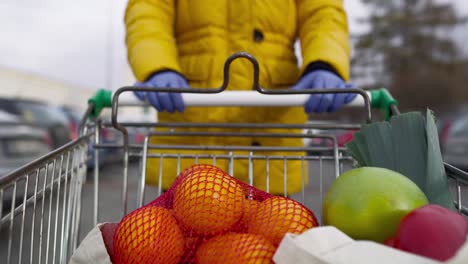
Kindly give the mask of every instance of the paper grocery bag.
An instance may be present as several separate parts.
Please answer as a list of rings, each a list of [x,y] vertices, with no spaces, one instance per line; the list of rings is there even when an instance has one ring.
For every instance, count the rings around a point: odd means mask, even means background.
[[[300,235],[287,234],[283,239],[276,252],[273,259],[277,264],[296,263],[301,263],[322,264],[326,263],[341,264],[391,264],[395,263],[404,264],[435,264],[440,262],[391,248],[384,245],[369,241],[355,241],[339,230],[331,226],[313,228]]]
[[[70,259],[69,264],[112,264],[108,249],[109,250],[112,251],[112,244],[111,246],[112,239],[105,235],[108,234],[113,234],[113,230],[115,230],[116,224],[114,223],[102,223],[93,228],[83,240]]]
[[[446,262],[448,264],[464,264],[468,263],[468,237],[467,240],[464,245],[460,248],[455,256]]]

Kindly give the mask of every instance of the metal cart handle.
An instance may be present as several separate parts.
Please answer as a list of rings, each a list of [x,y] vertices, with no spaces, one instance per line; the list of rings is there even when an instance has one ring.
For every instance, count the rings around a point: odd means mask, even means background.
[[[186,106],[279,106],[277,107],[286,106],[303,106],[310,95],[300,94],[269,95],[259,93],[255,91],[227,91],[222,93],[206,95],[207,94],[183,94],[182,96]],[[363,97],[359,97],[360,100],[355,100],[357,105],[362,101],[362,105],[364,105]]]
[[[111,92],[102,90],[98,91],[96,95],[88,101],[89,105],[88,112],[90,117],[97,117],[104,107],[112,107],[113,124],[117,125],[116,116],[118,109],[120,94],[131,91],[182,92],[186,106],[250,106],[254,105],[259,106],[297,106],[304,105],[308,95],[313,94],[340,93],[352,93],[359,94],[354,101],[349,104],[351,106],[364,106],[368,113],[368,122],[371,122],[371,107],[383,110],[387,119],[389,118],[391,113],[395,114],[399,113],[396,107],[397,102],[386,89],[375,90],[368,93],[360,89],[310,89],[298,91],[292,91],[288,89],[265,89],[261,87],[259,81],[260,77],[260,67],[258,61],[250,54],[243,52],[232,54],[226,61],[224,67],[224,79],[221,87],[214,89],[209,89],[191,88],[187,89],[165,88],[123,87],[117,90],[113,96]],[[230,67],[233,61],[241,58],[246,59],[250,61],[253,69],[252,88],[253,91],[226,91],[230,78]]]
[[[254,91],[225,91],[220,93],[186,93],[182,94],[183,100],[187,107],[206,106],[206,107],[215,106],[276,106],[280,107],[293,106],[303,106],[311,94],[265,94]],[[365,92],[370,100],[372,108],[384,111],[386,118],[390,117],[391,106],[397,104],[397,102],[388,91],[387,89],[383,88]],[[95,105],[90,113],[90,117],[98,117],[103,108],[112,107],[112,91],[101,89],[93,97],[88,100],[88,103]],[[363,96],[356,96],[355,99],[346,105],[348,107],[365,107],[365,100]],[[128,106],[142,106],[144,103],[136,99],[131,99],[121,100],[120,104]]]
[[[218,94],[183,94],[182,96],[186,106],[276,106],[280,107],[285,106],[303,106],[311,94],[264,94],[253,91],[226,91]],[[393,104],[397,104],[397,102],[386,89],[379,89],[366,92],[370,99],[372,108],[386,110]],[[354,100],[344,106],[353,107],[361,107],[365,106],[365,99],[361,96],[356,96]]]

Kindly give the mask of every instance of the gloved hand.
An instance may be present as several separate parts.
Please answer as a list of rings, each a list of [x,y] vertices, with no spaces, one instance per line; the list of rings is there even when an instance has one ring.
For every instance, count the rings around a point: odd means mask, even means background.
[[[291,89],[295,90],[314,89],[339,88],[354,88],[353,84],[348,84],[333,72],[325,70],[314,70],[305,74]],[[329,112],[333,112],[339,109],[344,104],[348,103],[354,99],[357,94],[316,94],[310,96],[304,107],[305,113],[317,112],[315,113]]]
[[[180,93],[154,92],[143,92],[135,92],[136,97],[143,101],[146,100],[160,112],[165,111],[172,113],[176,110],[180,112],[184,112],[185,106],[182,97]],[[189,88],[189,85],[185,79],[179,74],[175,72],[169,71],[166,71],[154,74],[149,80],[143,83],[136,83],[135,86],[140,87],[167,88]]]

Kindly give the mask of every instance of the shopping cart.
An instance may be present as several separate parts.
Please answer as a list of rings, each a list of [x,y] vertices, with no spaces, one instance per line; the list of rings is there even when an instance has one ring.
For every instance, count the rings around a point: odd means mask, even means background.
[[[118,118],[120,107],[141,107],[141,102],[120,102],[121,94],[146,89],[133,87],[124,87],[117,90],[111,99],[110,92],[100,91],[89,101],[89,107],[82,120],[79,138],[20,168],[0,179],[0,259],[2,263],[66,263],[85,234],[99,222],[115,221],[134,208],[138,207],[155,198],[163,192],[161,184],[149,195],[145,181],[147,162],[162,162],[169,159],[176,160],[178,173],[181,169],[181,161],[189,159],[194,163],[207,162],[214,164],[224,161],[228,164],[228,172],[236,177],[236,160],[248,161],[248,184],[254,184],[253,169],[256,160],[265,161],[266,191],[269,185],[269,163],[277,160],[284,161],[283,176],[286,183],[288,177],[287,162],[293,160],[300,161],[302,165],[302,187],[300,192],[290,196],[303,203],[320,217],[321,205],[327,188],[342,172],[353,167],[353,160],[342,147],[338,146],[336,135],[307,133],[313,129],[328,130],[332,129],[355,130],[360,128],[361,124],[321,123],[291,124],[225,123],[190,123],[120,122]],[[262,89],[259,84],[259,64],[250,54],[239,53],[229,57],[225,64],[223,85],[217,89],[160,89],[160,91],[182,91],[186,106],[301,106],[311,93],[341,93],[345,91],[336,89],[300,91],[274,90]],[[282,146],[224,146],[158,145],[150,144],[150,138],[159,136],[257,137],[319,139],[331,142],[325,146],[286,147]],[[101,173],[99,149],[123,149],[122,173],[114,177],[114,182],[119,183],[114,189],[121,190],[121,200],[113,202],[112,208],[119,207],[119,214],[113,219],[103,215],[102,210],[107,208],[100,206]],[[398,114],[396,102],[386,90],[365,91],[358,89],[345,90],[360,94],[348,106],[361,108],[364,115],[363,123],[373,122],[372,108],[381,108],[387,118],[390,114]],[[232,62],[239,58],[248,59],[253,64],[253,91],[224,91],[229,84],[229,69]],[[462,192],[467,190],[468,173],[446,164],[445,168],[451,183],[455,204],[460,212],[468,214],[467,208],[463,206]],[[100,132],[103,127],[115,128],[123,134],[123,144],[105,144],[100,142]],[[129,144],[128,129],[144,126],[148,131],[142,144]],[[106,107],[112,108],[112,118],[110,122],[99,119],[99,113]],[[90,150],[94,152],[94,170],[88,174],[87,166]],[[129,159],[138,159],[138,173],[129,172]],[[202,132],[210,128],[232,129],[229,132]],[[199,128],[197,132],[178,131],[181,128]],[[269,155],[267,151],[279,151],[292,154]],[[302,129],[305,133],[291,133],[283,131]],[[171,129],[154,132],[154,127]],[[161,180],[165,174],[161,168],[158,176]],[[236,132],[235,129],[248,129],[250,132]],[[305,172],[306,167],[313,168],[308,176]],[[271,131],[277,129],[282,132],[264,132],[266,127]],[[167,154],[165,150],[176,150],[174,154]],[[298,151],[314,155],[296,155]],[[129,195],[135,196],[135,200],[129,199]],[[306,186],[306,176],[310,180]]]

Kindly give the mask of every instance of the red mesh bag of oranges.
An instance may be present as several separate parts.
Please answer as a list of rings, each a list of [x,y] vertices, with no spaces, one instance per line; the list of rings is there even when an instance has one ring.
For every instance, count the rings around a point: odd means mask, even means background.
[[[125,216],[118,225],[113,236],[112,262],[129,264],[138,263],[211,263],[273,263],[272,258],[285,233],[294,233],[299,234],[319,224],[312,212],[296,201],[286,198],[272,195],[257,189],[232,177],[222,170],[212,165],[195,165],[180,173],[169,190],[155,200]]]

